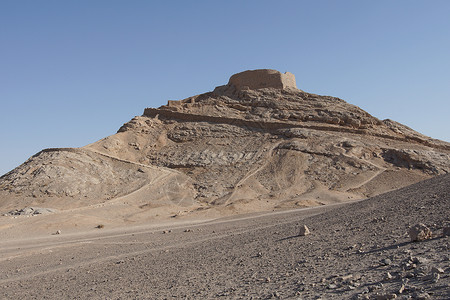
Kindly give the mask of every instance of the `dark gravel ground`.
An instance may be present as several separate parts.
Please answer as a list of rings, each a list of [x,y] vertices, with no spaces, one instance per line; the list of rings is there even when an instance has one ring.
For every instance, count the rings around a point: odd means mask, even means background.
[[[206,223],[146,229],[126,228],[120,231],[99,230],[98,235],[60,236],[4,244],[0,245],[0,299],[203,299],[219,298],[226,299],[388,299],[395,297],[402,299],[450,299],[450,239],[442,236],[442,227],[450,225],[450,175],[445,175],[363,201],[354,203],[303,210],[250,215],[218,220]],[[425,223],[433,232],[433,238],[422,242],[410,242],[407,229],[416,223]],[[307,224],[312,234],[298,237],[299,228]]]

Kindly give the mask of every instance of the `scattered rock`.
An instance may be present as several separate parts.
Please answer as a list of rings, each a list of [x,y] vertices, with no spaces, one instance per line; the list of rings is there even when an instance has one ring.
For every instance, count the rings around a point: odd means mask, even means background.
[[[61,234],[61,230],[57,230],[55,233],[55,235],[57,235]]]
[[[42,214],[46,214],[53,213],[57,211],[56,209],[47,208],[33,207],[26,207],[21,209],[17,209],[7,212],[9,213],[4,214],[4,216],[19,216],[17,215],[26,216],[33,216]]]
[[[381,264],[386,266],[391,264],[392,263],[391,259],[387,258],[382,260],[381,259]]]
[[[305,236],[310,234],[310,232],[307,226],[305,225],[304,225],[300,228],[299,235],[300,236]]]
[[[411,241],[422,241],[433,238],[432,237],[432,233],[430,229],[425,225],[421,223],[420,223],[411,227],[408,232],[410,237]]]

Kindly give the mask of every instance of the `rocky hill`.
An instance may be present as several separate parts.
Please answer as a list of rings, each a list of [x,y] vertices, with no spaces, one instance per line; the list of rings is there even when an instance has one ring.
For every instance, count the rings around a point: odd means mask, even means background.
[[[216,87],[214,91],[177,101],[171,101],[159,108],[146,108],[142,116],[138,116],[122,126],[116,134],[79,149],[48,149],[40,152],[18,167],[0,178],[0,210],[6,211],[32,205],[59,209],[78,208],[92,205],[120,203],[127,206],[127,218],[131,219],[145,212],[154,216],[161,214],[206,214],[211,211],[227,214],[326,204],[364,198],[406,186],[436,175],[450,173],[450,144],[427,137],[393,120],[379,120],[363,110],[338,98],[313,94],[297,89],[294,75],[273,70],[254,70],[233,75],[227,85]]]

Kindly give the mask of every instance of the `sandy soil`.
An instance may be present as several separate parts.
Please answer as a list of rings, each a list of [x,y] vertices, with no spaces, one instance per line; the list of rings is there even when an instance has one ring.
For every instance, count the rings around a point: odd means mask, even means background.
[[[272,298],[293,299],[388,299],[394,297],[408,299],[448,299],[450,294],[449,237],[442,237],[442,228],[449,225],[449,208],[450,175],[445,175],[415,185],[359,202],[285,211],[244,215],[212,220],[180,221],[169,223],[78,232],[3,240],[0,246],[0,299],[164,299],[177,298],[200,299],[218,298],[229,299],[268,299]],[[420,222],[425,223],[434,231],[434,238],[423,242],[410,242],[406,233],[409,226]],[[306,224],[312,232],[309,236],[298,236],[299,228]]]

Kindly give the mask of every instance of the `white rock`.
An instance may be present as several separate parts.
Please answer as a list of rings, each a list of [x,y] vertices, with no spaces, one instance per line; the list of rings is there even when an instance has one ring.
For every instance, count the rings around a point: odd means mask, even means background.
[[[300,228],[299,235],[300,236],[305,236],[309,234],[310,234],[310,232],[307,226],[305,225],[304,225]]]

